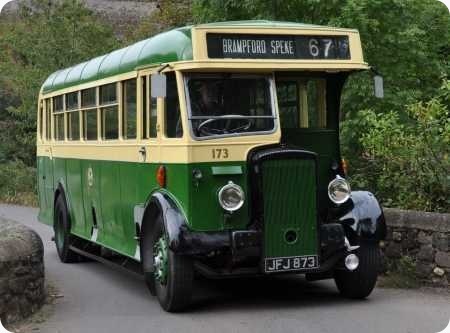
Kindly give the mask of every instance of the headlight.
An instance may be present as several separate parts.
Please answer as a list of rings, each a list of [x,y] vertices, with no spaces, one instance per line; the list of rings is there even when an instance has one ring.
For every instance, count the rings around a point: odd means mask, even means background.
[[[337,177],[329,183],[328,188],[328,195],[331,201],[337,204],[341,204],[347,201],[350,197],[351,191],[350,184],[343,178],[339,176],[335,176]]]
[[[218,197],[219,202],[223,209],[227,211],[232,212],[237,210],[243,206],[244,202],[244,192],[240,186],[235,184],[231,181],[226,185],[219,190]]]

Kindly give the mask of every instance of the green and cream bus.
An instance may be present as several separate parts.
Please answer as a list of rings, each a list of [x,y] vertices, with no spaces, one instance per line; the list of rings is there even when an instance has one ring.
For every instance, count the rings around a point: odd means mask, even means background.
[[[375,197],[369,192],[350,190],[339,149],[339,112],[341,91],[350,73],[371,69],[363,59],[359,31],[285,22],[244,21],[206,24],[175,29],[49,75],[39,94],[37,137],[38,186],[40,208],[39,220],[54,227],[56,248],[62,262],[74,262],[85,256],[135,270],[143,275],[150,291],[167,311],[181,310],[189,305],[194,275],[199,274],[209,277],[255,276],[285,274],[305,274],[308,280],[334,278],[340,293],[349,298],[365,298],[376,284],[380,242],[386,234],[383,213]]]

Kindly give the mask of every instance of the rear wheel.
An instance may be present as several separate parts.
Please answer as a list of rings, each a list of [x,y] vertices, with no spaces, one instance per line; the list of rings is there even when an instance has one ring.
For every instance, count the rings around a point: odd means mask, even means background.
[[[380,251],[377,243],[362,243],[360,248],[355,253],[359,258],[359,265],[357,269],[353,271],[343,270],[336,270],[334,274],[335,283],[341,294],[345,297],[355,299],[363,299],[370,295],[376,284],[380,259]]]
[[[144,240],[144,248],[151,246],[152,251],[143,251],[143,260],[144,272],[147,271],[146,276],[146,281],[151,293],[156,295],[162,308],[169,312],[175,312],[180,311],[190,304],[192,291],[193,277],[193,268],[192,261],[189,257],[177,255],[173,251],[169,249],[167,236],[164,228],[163,217],[159,215],[156,220],[156,224],[152,234],[147,236]],[[153,276],[148,276],[149,267],[152,267],[152,272]]]
[[[55,201],[54,214],[54,223],[55,241],[57,252],[61,262],[66,263],[76,262],[79,256],[69,248],[72,241],[72,238],[70,234],[70,217],[68,211],[66,202],[63,195],[59,195]]]

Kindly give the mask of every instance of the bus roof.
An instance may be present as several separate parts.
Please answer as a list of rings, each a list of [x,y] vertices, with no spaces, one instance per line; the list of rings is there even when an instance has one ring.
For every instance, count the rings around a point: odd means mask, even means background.
[[[141,67],[172,62],[193,60],[192,29],[225,28],[236,29],[245,28],[264,29],[294,29],[327,30],[351,32],[355,32],[357,30],[347,29],[343,29],[299,23],[262,20],[250,20],[248,21],[237,21],[219,22],[183,27],[164,32],[121,49],[115,50],[109,53],[65,69],[60,70],[53,73],[47,78],[42,87],[42,92],[47,93],[89,82],[94,81],[129,72]]]

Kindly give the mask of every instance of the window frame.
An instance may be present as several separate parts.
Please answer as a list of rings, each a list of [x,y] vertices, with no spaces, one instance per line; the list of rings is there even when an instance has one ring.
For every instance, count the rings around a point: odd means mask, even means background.
[[[192,139],[196,141],[201,141],[219,139],[233,137],[237,137],[256,136],[273,134],[278,130],[279,124],[275,95],[276,97],[276,87],[274,74],[270,73],[264,74],[228,73],[223,72],[221,73],[189,73],[183,74],[183,82],[186,104],[188,127],[189,134]],[[192,126],[192,114],[191,103],[188,84],[190,79],[195,78],[222,78],[223,74],[231,74],[231,77],[240,78],[265,78],[269,84],[269,90],[271,110],[271,114],[274,124],[272,130],[267,131],[247,132],[235,133],[201,137],[196,136]]]
[[[52,125],[53,129],[53,140],[58,143],[66,141],[66,117],[65,112],[66,108],[65,103],[65,94],[61,94],[52,97],[52,117],[53,121]],[[55,100],[61,98],[62,104],[62,109],[55,110]],[[59,129],[60,130],[59,126],[61,122],[58,118],[62,118],[62,136],[61,138]]]
[[[291,130],[295,129],[300,130],[324,130],[329,129],[328,116],[327,93],[327,77],[314,75],[296,75],[292,76],[280,76],[275,79],[275,83],[284,81],[295,82],[298,90],[297,94],[298,98],[297,104],[298,112],[298,123],[296,127],[287,127],[283,129]],[[321,94],[320,102],[315,106],[317,109],[317,113],[318,125],[314,127],[309,126],[309,120],[310,116],[309,109],[310,105],[308,101],[308,82],[315,81],[317,85],[323,88],[316,91],[316,99]],[[280,125],[281,127],[281,119],[282,115],[280,105],[277,97],[278,109],[279,109]]]
[[[115,81],[113,82],[104,84],[97,87],[98,91],[97,95],[98,107],[98,113],[97,118],[99,122],[100,119],[100,128],[98,128],[98,140],[101,141],[109,142],[113,141],[117,141],[121,139],[120,118],[121,117],[120,113],[120,104],[121,94],[120,92],[121,82]],[[106,110],[109,108],[113,108],[116,107],[117,125],[117,137],[109,139],[108,140],[105,135],[106,125],[105,112],[114,112],[111,110]],[[109,103],[102,104],[101,99],[101,88],[107,86],[111,85],[115,85],[115,102],[107,101]]]
[[[122,92],[121,95],[121,99],[122,109],[120,113],[122,120],[122,127],[121,131],[120,136],[123,140],[127,141],[138,140],[138,120],[139,114],[138,116],[139,111],[138,104],[138,78],[131,78],[126,80],[121,81],[120,88]],[[135,133],[134,137],[128,137],[128,125],[127,127],[128,121],[128,102],[127,104],[128,93],[127,86],[130,81],[134,81],[135,87]]]

